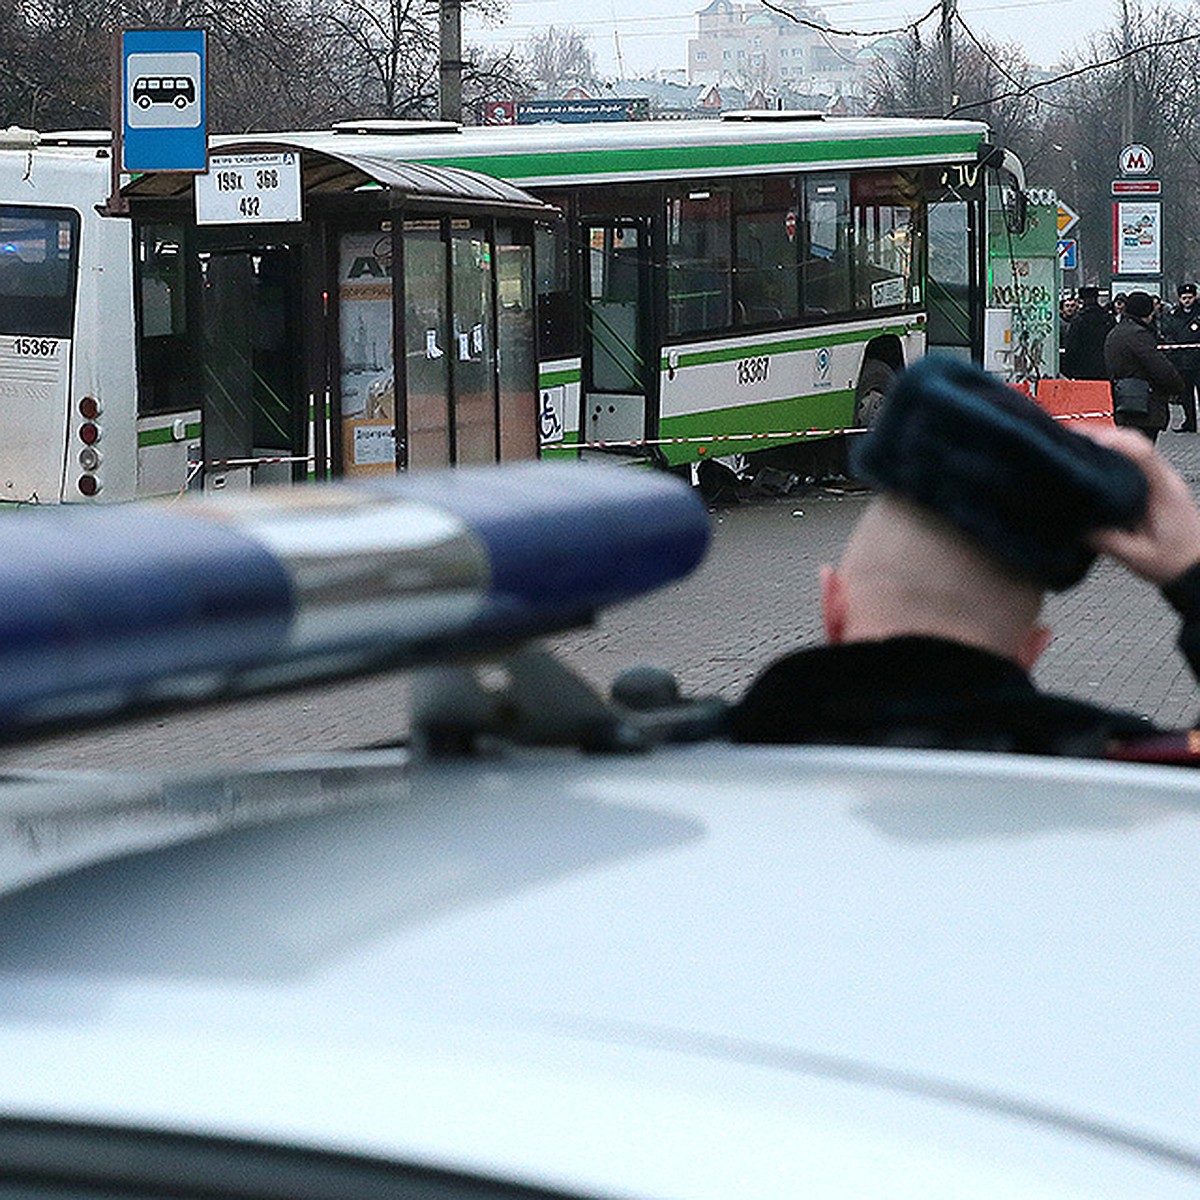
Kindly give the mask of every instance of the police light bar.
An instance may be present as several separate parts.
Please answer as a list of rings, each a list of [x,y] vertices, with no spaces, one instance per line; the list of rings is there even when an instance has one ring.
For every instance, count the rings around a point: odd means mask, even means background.
[[[261,491],[206,501],[24,511],[0,521],[0,735],[118,713],[256,692],[292,683],[481,654],[526,638],[588,622],[599,609],[683,577],[702,559],[710,535],[705,507],[684,483],[655,472],[610,466],[527,463],[402,476],[377,481]]]

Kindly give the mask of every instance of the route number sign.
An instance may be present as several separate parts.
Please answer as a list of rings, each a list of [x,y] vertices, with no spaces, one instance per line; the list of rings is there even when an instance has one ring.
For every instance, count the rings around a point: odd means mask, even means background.
[[[272,153],[210,154],[208,172],[195,178],[196,224],[242,224],[300,221],[301,217],[300,154],[294,151]]]

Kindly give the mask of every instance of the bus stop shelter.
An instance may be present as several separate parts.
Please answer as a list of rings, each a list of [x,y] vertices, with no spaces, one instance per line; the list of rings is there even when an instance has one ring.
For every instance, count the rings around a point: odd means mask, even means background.
[[[408,161],[402,129],[430,130],[430,123],[399,122],[394,153],[356,152],[353,131],[210,138],[210,172],[225,170],[232,191],[260,172],[299,172],[299,219],[262,219],[251,200],[229,220],[199,219],[193,175],[157,171],[136,177],[122,189],[134,224],[141,417],[161,431],[163,414],[177,414],[170,427],[184,436],[162,437],[140,457],[144,470],[177,477],[180,455],[187,455],[194,483],[223,487],[536,457],[538,444],[533,255],[534,225],[554,214],[543,202],[504,181],[467,170]]]

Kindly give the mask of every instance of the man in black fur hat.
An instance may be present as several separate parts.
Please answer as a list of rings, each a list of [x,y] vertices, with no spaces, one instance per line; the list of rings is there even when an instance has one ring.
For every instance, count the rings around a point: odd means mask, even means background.
[[[1069,588],[1082,579],[1099,551],[1157,586],[1184,619],[1180,644],[1194,670],[1200,666],[1200,512],[1181,478],[1139,433],[1111,428],[1086,437],[1058,424],[1028,400],[968,363],[929,357],[899,378],[876,428],[856,446],[854,470],[878,489],[837,566],[822,569],[822,598],[828,645],[796,652],[768,667],[732,712],[731,733],[736,741],[945,747],[1084,756],[1112,754],[1115,744],[1155,733],[1145,718],[1038,691],[1029,674],[1051,636],[1039,618],[1045,591]]]

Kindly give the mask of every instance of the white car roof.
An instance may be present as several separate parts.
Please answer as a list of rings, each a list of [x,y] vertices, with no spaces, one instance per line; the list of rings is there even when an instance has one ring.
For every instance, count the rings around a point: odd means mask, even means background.
[[[202,1133],[350,1151],[602,1195],[1194,1195],[1200,1192],[1200,1088],[1196,1044],[1200,808],[1192,775],[1175,769],[926,752],[707,747],[601,758],[560,751],[409,765],[401,751],[330,761],[305,775],[306,812],[256,821],[256,805],[278,801],[279,777],[262,771],[186,786],[189,805],[243,813],[248,823],[85,866],[0,896],[0,1114]]]

